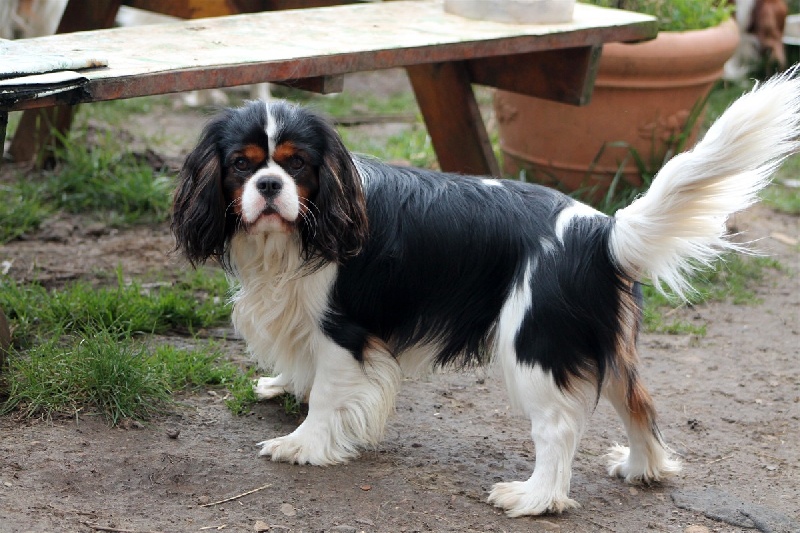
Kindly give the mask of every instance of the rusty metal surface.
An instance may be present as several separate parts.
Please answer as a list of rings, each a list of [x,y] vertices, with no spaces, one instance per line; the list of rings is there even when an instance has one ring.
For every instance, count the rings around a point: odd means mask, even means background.
[[[106,100],[272,81],[276,82],[345,74],[353,72],[477,58],[503,56],[545,50],[601,45],[606,42],[643,40],[654,37],[657,31],[655,19],[643,15],[577,4],[573,22],[554,25],[517,25],[471,20],[445,13],[439,1],[396,1],[232,16],[139,27],[81,32],[26,40],[23,49],[31,54],[95,52],[108,62],[109,67],[80,71],[89,81],[80,92],[56,95],[6,106],[10,110],[49,106],[57,104]]]

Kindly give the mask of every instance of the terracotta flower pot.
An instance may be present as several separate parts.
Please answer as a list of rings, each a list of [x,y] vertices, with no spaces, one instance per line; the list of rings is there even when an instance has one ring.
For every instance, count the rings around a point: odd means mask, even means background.
[[[685,32],[662,32],[652,41],[634,44],[615,43],[604,46],[591,103],[587,106],[577,107],[501,91],[495,92],[495,108],[504,160],[503,169],[507,174],[516,175],[524,168],[528,179],[570,191],[595,186],[600,194],[627,158],[623,176],[631,183],[640,183],[640,174],[625,145],[634,149],[651,168],[658,169],[670,147],[670,140],[683,131],[694,105],[709,93],[715,81],[721,77],[724,64],[735,50],[739,37],[736,25],[732,20],[710,29]],[[698,119],[686,147],[690,146],[700,124]]]

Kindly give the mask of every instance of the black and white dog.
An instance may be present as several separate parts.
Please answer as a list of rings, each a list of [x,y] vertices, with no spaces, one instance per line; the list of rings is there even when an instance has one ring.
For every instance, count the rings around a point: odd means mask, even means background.
[[[512,516],[559,512],[577,505],[569,496],[571,463],[590,414],[601,395],[611,402],[627,428],[629,447],[615,446],[610,453],[609,473],[631,482],[653,482],[680,471],[680,464],[671,458],[657,428],[654,405],[638,374],[636,341],[641,312],[640,278],[646,276],[682,295],[691,290],[686,279],[691,270],[738,246],[726,239],[726,216],[751,204],[781,161],[797,149],[800,126],[800,81],[787,75],[768,81],[733,104],[692,151],[676,156],[664,167],[646,194],[610,217],[551,189],[512,181],[462,176],[388,165],[349,152],[329,123],[307,110],[285,102],[255,102],[223,112],[207,125],[199,143],[184,163],[174,200],[173,229],[179,248],[193,264],[216,258],[237,282],[232,319],[256,362],[276,375],[258,380],[255,391],[263,399],[288,391],[309,401],[309,415],[293,433],[261,442],[261,454],[278,461],[330,465],[344,462],[379,442],[393,408],[402,374],[432,367],[457,367],[492,362],[502,369],[512,404],[531,420],[536,453],[535,470],[527,481],[497,483],[488,500]]]

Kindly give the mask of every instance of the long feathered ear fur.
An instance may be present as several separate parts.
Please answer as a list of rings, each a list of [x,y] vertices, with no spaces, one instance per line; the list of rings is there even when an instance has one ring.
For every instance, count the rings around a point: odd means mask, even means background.
[[[319,172],[319,191],[314,201],[315,207],[311,207],[316,222],[302,226],[303,245],[309,260],[314,265],[319,259],[338,263],[359,254],[368,236],[368,222],[366,205],[361,178],[352,158],[335,129],[322,119],[319,119],[318,131],[324,136],[325,147]]]
[[[187,158],[180,172],[178,183],[173,200],[171,228],[176,240],[176,246],[193,265],[204,262],[212,256],[224,263],[227,234],[230,229],[222,187],[221,164],[217,143],[219,132],[226,117],[218,117],[206,126],[198,144]]]

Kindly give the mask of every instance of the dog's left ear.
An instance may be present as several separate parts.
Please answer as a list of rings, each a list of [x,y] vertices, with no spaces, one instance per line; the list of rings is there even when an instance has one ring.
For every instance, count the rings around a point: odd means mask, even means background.
[[[222,188],[222,172],[217,140],[219,131],[225,120],[225,116],[219,116],[207,125],[198,144],[188,156],[180,172],[178,182],[173,199],[171,228],[176,240],[176,246],[193,265],[204,262],[211,256],[223,261],[230,222],[227,221],[226,206]]]
[[[338,263],[358,254],[367,240],[368,232],[368,221],[365,200],[361,178],[352,158],[335,129],[321,118],[320,126],[325,142],[325,147],[319,172],[319,191],[314,202],[318,210],[311,206],[316,222],[303,227],[303,241],[308,258],[313,261],[315,257]]]

